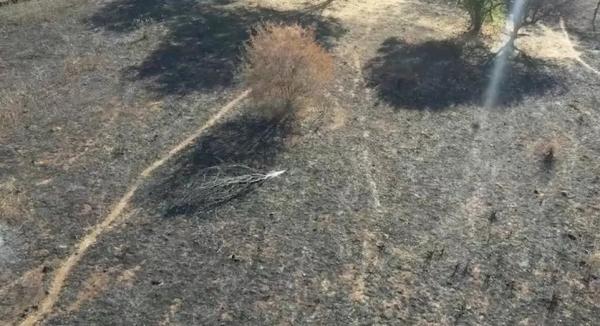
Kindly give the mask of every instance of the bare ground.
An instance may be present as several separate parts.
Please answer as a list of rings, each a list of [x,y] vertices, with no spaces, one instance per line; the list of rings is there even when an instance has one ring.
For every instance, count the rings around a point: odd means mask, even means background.
[[[600,200],[598,76],[576,59],[598,70],[597,42],[578,21],[565,16],[566,40],[559,24],[540,27],[521,40],[526,59],[517,58],[504,89],[505,99],[497,109],[480,107],[492,45],[459,39],[466,20],[455,10],[424,1],[339,1],[322,10],[306,12],[304,1],[148,1],[126,0],[78,2],[63,0],[42,9],[38,0],[0,8],[0,102],[4,107],[0,132],[0,323],[18,324],[25,320],[51,325],[328,324],[598,324],[600,313]],[[308,114],[299,126],[273,126],[252,114],[243,102],[178,152],[172,149],[217,115],[220,109],[242,92],[235,78],[239,49],[253,23],[270,19],[316,24],[322,41],[336,56],[338,77],[321,117]],[[240,164],[259,171],[286,170],[284,175],[210,207],[189,196],[215,166],[231,173]],[[95,234],[130,190],[132,195],[117,216],[122,222]],[[55,283],[69,260],[92,234],[98,235],[79,253],[61,282]],[[138,179],[155,162],[162,162],[145,177]]]

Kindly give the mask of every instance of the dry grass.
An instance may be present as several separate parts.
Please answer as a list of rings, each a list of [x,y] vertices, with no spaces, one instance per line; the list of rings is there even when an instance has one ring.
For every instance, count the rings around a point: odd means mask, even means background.
[[[44,293],[44,288],[43,284],[44,278],[44,266],[41,265],[26,272],[17,280],[7,285],[3,284],[0,288],[0,297],[7,298],[15,298],[11,306],[1,306],[5,310],[0,310],[0,325],[15,325],[14,320],[20,316],[25,311],[42,298]]]
[[[18,221],[25,212],[24,205],[24,201],[22,191],[17,187],[15,178],[11,178],[5,181],[0,181],[0,221],[12,223]]]
[[[97,55],[86,55],[84,56],[70,57],[65,60],[64,65],[64,69],[65,79],[68,81],[72,81],[77,79],[86,73],[95,71],[99,68],[104,64],[102,57]]]
[[[12,87],[0,90],[0,141],[8,137],[11,133],[19,128],[23,128],[27,123],[29,119],[29,115],[27,111],[27,107],[32,100],[30,92],[25,85],[20,85],[16,84]]]
[[[27,1],[20,1],[2,6],[0,10],[0,22],[19,24],[24,24],[46,22],[51,22],[57,18],[63,16],[66,10],[74,6],[75,2],[72,0],[29,0]]]
[[[251,99],[265,114],[273,116],[281,116],[293,113],[300,107],[309,101],[313,101],[322,97],[329,84],[333,79],[333,58],[315,40],[315,32],[311,29],[306,29],[298,25],[265,24],[258,27],[246,47],[245,63],[243,67],[243,77],[248,87],[252,89]]]
[[[568,38],[566,38],[560,30],[556,30],[541,24],[525,29],[527,36],[518,40],[518,48],[533,57],[543,59],[570,60],[575,60],[581,56],[581,54],[574,46]]]
[[[599,251],[590,255],[587,262],[594,272],[596,272],[600,274],[600,251]]]
[[[4,97],[0,96],[0,105],[2,108],[0,111],[0,140],[6,137],[19,125],[22,120],[22,99],[18,97]]]
[[[82,288],[77,295],[76,300],[67,307],[67,312],[74,312],[79,310],[83,304],[94,299],[104,292],[108,288],[111,278],[109,271],[112,272],[112,270],[107,271],[97,271],[91,274],[84,284]]]

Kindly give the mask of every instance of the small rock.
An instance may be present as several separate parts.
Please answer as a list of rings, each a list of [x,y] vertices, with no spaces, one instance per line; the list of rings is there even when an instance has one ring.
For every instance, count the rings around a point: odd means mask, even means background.
[[[41,249],[34,252],[34,256],[39,257],[45,257],[49,256],[50,252],[49,251],[45,249]]]
[[[82,215],[86,215],[90,213],[93,209],[91,205],[87,204],[83,204],[83,206],[80,213]]]
[[[392,319],[394,317],[394,313],[393,309],[385,309],[383,313],[383,316],[387,319]]]
[[[221,321],[225,321],[229,322],[233,321],[233,317],[231,316],[232,315],[226,312],[223,312],[220,317]]]
[[[591,291],[596,293],[600,293],[600,279],[594,279],[589,282],[589,287]]]

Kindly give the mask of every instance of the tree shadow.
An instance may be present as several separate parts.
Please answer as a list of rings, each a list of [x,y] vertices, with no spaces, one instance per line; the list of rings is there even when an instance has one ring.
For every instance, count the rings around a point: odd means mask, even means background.
[[[480,104],[489,82],[495,55],[491,50],[478,42],[459,39],[437,40],[414,44],[395,38],[388,38],[377,51],[379,55],[368,62],[365,68],[369,87],[375,88],[379,97],[386,102],[397,108],[441,110],[459,104]],[[559,78],[549,74],[546,68],[549,64],[540,60],[519,55],[512,60],[500,89],[500,98],[497,105],[506,106],[520,102],[528,95],[543,95],[563,88]]]
[[[293,128],[288,122],[277,122],[256,116],[242,115],[234,119],[218,125],[201,138],[191,147],[179,156],[148,185],[141,190],[135,200],[143,207],[159,204],[159,209],[164,217],[201,214],[214,209],[234,199],[246,194],[261,182],[248,182],[247,177],[262,175],[271,168],[277,155],[283,148],[285,138]]]
[[[196,91],[211,90],[231,86],[235,81],[235,72],[240,60],[244,43],[248,40],[252,26],[264,22],[297,22],[302,25],[314,27],[320,43],[329,48],[345,31],[336,20],[318,15],[311,10],[281,11],[258,7],[236,6],[234,0],[117,0],[107,5],[90,18],[89,22],[94,27],[101,27],[110,31],[124,33],[135,31],[145,23],[155,24],[159,23],[166,27],[167,33],[155,50],[150,53],[143,62],[124,71],[124,75],[131,80],[143,80],[150,81],[150,89],[161,95],[174,94],[184,94]]]

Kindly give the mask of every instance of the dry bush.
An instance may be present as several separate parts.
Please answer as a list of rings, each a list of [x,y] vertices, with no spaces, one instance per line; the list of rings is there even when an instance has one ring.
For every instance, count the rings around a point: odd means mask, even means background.
[[[280,117],[295,113],[296,110],[308,101],[314,101],[322,97],[327,86],[333,79],[333,59],[327,51],[316,42],[314,29],[306,29],[298,25],[266,24],[256,27],[255,32],[246,46],[246,54],[242,74],[245,82],[252,91],[250,97],[254,104],[265,114],[272,117]]]
[[[534,150],[534,154],[539,158],[543,165],[546,170],[551,170],[554,166],[556,162],[558,154],[561,149],[562,145],[559,139],[553,138],[549,139],[543,140],[537,144]]]

